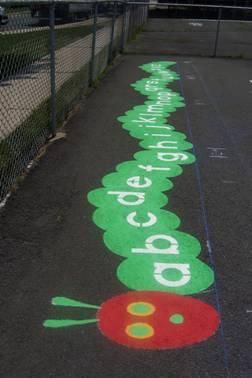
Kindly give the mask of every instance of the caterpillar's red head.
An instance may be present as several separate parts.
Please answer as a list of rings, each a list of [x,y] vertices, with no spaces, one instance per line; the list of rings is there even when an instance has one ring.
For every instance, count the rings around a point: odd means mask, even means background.
[[[118,343],[132,348],[153,349],[171,349],[193,344],[204,340],[214,334],[219,324],[219,316],[215,309],[211,306],[195,299],[174,294],[169,294],[161,292],[130,292],[112,298],[102,304],[101,308],[98,312],[99,327],[102,333],[110,339]]]
[[[44,327],[56,328],[61,327],[78,326],[98,322],[100,330],[108,339],[131,348],[150,349],[173,349],[190,345],[203,341],[214,334],[219,324],[219,319],[218,314],[213,307],[201,301],[188,297],[162,292],[153,292],[143,291],[141,292],[130,292],[111,298],[99,307],[63,297],[56,297],[52,299],[52,305],[59,306],[76,307],[95,310],[99,309],[97,313],[96,318],[76,320],[72,319],[49,319],[44,322]]]

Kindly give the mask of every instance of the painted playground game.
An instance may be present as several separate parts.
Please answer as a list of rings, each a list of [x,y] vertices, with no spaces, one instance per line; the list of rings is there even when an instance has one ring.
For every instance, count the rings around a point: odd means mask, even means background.
[[[113,61],[95,86],[79,104],[60,132],[61,137],[48,144],[48,148],[8,200],[0,216],[0,244],[1,358],[0,377],[11,378],[252,378],[251,317],[251,249],[252,127],[251,20],[228,20],[224,11],[224,19],[150,18],[137,35]],[[78,42],[82,50],[71,44],[71,50],[66,46],[69,61],[60,73],[71,75],[69,62],[77,67],[76,53],[85,63],[91,53],[91,35]],[[27,88],[39,87],[41,78],[50,84],[43,70],[21,78],[18,74],[14,83]],[[12,104],[20,108],[16,114],[13,106],[5,111],[10,119],[18,120],[18,112],[27,112],[16,100],[10,79],[2,88],[2,93],[12,92]],[[73,95],[72,90],[84,84],[79,76],[61,94],[65,102]],[[101,49],[104,41],[109,41],[111,29],[106,28],[102,39],[97,39],[96,49]],[[104,68],[111,44],[100,55]],[[19,152],[14,143],[10,155],[17,157]],[[215,43],[216,28],[219,24],[218,47]],[[61,61],[56,53],[56,72]],[[48,69],[46,60],[38,70]],[[97,36],[104,29],[98,23]],[[82,78],[88,79],[88,68]],[[37,117],[31,119],[31,125],[37,122]],[[6,144],[6,157],[11,146]],[[97,19],[104,23],[104,14]]]
[[[182,347],[203,341],[216,332],[220,321],[217,311],[211,306],[188,296],[205,290],[213,284],[214,278],[213,270],[198,258],[201,250],[200,242],[191,235],[178,231],[180,221],[179,216],[161,208],[168,203],[168,197],[162,192],[174,189],[171,178],[182,174],[187,164],[194,164],[195,156],[187,150],[193,150],[193,145],[186,140],[186,135],[175,131],[175,127],[168,123],[168,116],[179,108],[185,106],[181,95],[169,89],[168,84],[180,78],[176,72],[170,69],[176,62],[163,61],[150,63],[139,67],[152,75],[137,82],[131,86],[147,98],[143,105],[136,106],[118,119],[131,136],[141,140],[140,145],[144,150],[136,153],[133,160],[122,163],[116,167],[116,171],[104,177],[102,181],[104,187],[90,192],[87,199],[98,208],[93,215],[93,222],[104,231],[104,245],[113,253],[126,258],[117,269],[117,277],[126,287],[135,291],[112,298],[102,304],[95,319],[76,320],[72,319],[49,319],[44,322],[45,327],[54,328],[88,324],[97,320],[100,331],[110,339],[128,347],[147,349],[169,349]],[[93,309],[97,307],[62,297],[52,298],[52,305],[58,306],[83,307]]]

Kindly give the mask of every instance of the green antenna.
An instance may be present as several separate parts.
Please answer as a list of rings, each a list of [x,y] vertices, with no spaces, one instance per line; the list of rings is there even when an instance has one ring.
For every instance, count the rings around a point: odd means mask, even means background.
[[[78,320],[66,319],[58,319],[60,320],[54,319],[47,319],[43,324],[44,327],[49,328],[59,328],[73,326],[84,325],[88,324],[95,323],[99,320],[95,319]]]
[[[73,307],[86,308],[95,309],[99,309],[100,307],[98,306],[85,303],[71,299],[64,297],[53,297],[51,301],[52,305],[58,306]]]

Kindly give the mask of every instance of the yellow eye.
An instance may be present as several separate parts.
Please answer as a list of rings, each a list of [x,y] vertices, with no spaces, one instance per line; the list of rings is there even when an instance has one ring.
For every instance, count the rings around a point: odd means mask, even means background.
[[[129,337],[137,339],[147,339],[153,336],[154,334],[154,329],[147,323],[142,323],[138,322],[140,323],[134,323],[132,324],[127,326],[125,330],[126,333]]]
[[[149,316],[153,314],[154,313],[156,309],[155,309],[154,305],[151,304],[147,302],[136,302],[129,304],[127,307],[127,312],[132,315],[139,316]]]

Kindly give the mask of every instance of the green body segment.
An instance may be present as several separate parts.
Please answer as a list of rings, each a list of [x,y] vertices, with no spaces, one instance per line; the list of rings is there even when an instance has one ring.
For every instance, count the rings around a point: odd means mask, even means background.
[[[124,171],[116,172],[108,175],[102,180],[102,184],[107,188],[114,189],[115,187],[119,190],[127,190],[131,189],[133,192],[134,185],[142,186],[145,191],[158,192],[163,192],[172,189],[173,185],[171,181],[165,180],[161,177],[157,177],[154,179],[147,174],[142,170],[137,167],[133,168],[133,166],[129,163],[130,166],[128,170]]]
[[[201,248],[199,241],[191,235],[167,227],[168,223],[164,216],[164,223],[158,222],[150,227],[131,227],[126,225],[123,229],[121,228],[116,230],[111,228],[104,233],[104,241],[109,250],[121,256],[133,258],[132,255],[142,255],[147,259],[149,255],[153,256],[160,255],[166,255],[170,259],[173,255],[185,258],[197,257],[200,254]],[[116,231],[119,232],[117,239],[114,235]]]
[[[104,242],[109,251],[126,258],[119,266],[117,272],[118,279],[127,287],[134,290],[165,291],[188,295],[199,292],[207,288],[212,284],[214,279],[212,270],[197,258],[201,251],[200,243],[196,238],[188,234],[177,230],[181,223],[180,217],[164,208],[168,203],[168,197],[163,193],[169,191],[168,196],[173,186],[171,178],[181,175],[183,171],[182,166],[195,163],[195,156],[189,151],[193,148],[193,144],[186,140],[186,135],[175,130],[174,126],[167,122],[167,118],[176,110],[185,106],[183,97],[166,86],[179,78],[179,74],[169,69],[176,62],[161,61],[142,65],[140,68],[152,75],[148,78],[144,78],[131,85],[136,90],[148,97],[144,104],[135,106],[117,119],[131,136],[139,140],[139,146],[144,149],[135,153],[132,160],[121,163],[116,167],[116,171],[105,176],[102,180],[103,187],[92,191],[88,195],[88,200],[97,208],[93,215],[93,220],[96,225],[105,231],[103,237]],[[171,320],[175,325],[184,321],[178,315]]]
[[[189,295],[198,293],[210,287],[214,281],[213,271],[205,264],[198,259],[186,256],[174,256],[148,255],[146,256],[133,256],[123,261],[117,269],[117,277],[125,286],[133,290],[142,291],[148,290],[155,291],[172,292],[183,295]]]
[[[137,228],[138,232],[144,232],[150,222],[153,228],[160,230],[175,229],[179,227],[181,222],[178,216],[171,212],[154,207],[143,208],[137,211],[132,211],[126,208],[119,207],[117,212],[110,212],[110,207],[104,207],[96,210],[93,215],[93,220],[96,225],[102,229],[110,231],[114,234],[121,235],[123,230],[123,235],[127,234],[126,240],[131,238],[131,233]],[[126,239],[122,237],[122,244]],[[110,251],[113,248],[111,243]],[[112,251],[116,254],[116,249]]]

